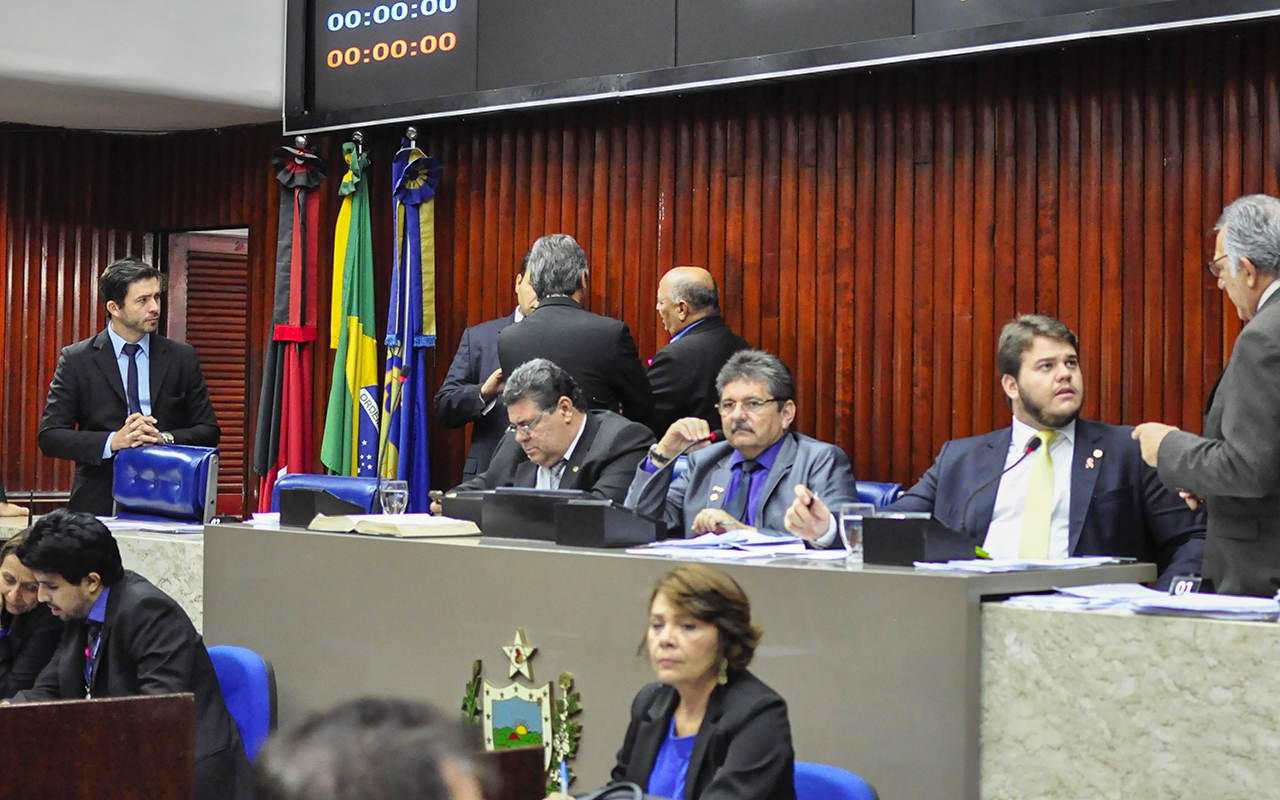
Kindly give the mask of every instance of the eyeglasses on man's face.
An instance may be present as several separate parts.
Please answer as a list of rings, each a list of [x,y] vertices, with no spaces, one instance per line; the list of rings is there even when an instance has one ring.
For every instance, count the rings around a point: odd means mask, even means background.
[[[1212,260],[1206,264],[1206,269],[1215,280],[1220,278],[1226,261],[1228,257],[1226,254]]]
[[[534,428],[549,411],[544,410],[536,416],[533,420],[523,423],[512,423],[506,429],[508,433],[515,433],[517,437],[527,437],[531,436]]]
[[[784,403],[786,398],[746,398],[741,400],[721,400],[716,406],[722,416],[730,416],[739,406],[748,413],[756,413],[770,403]]]

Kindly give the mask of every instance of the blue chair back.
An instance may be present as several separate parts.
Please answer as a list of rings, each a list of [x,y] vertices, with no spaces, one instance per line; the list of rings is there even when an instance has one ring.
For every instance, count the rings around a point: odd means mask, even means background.
[[[347,476],[295,473],[283,476],[276,481],[272,495],[272,511],[278,512],[280,507],[279,501],[281,490],[302,488],[323,490],[339,498],[353,503],[366,509],[366,513],[375,513],[381,508],[376,496],[378,483],[377,478]]]
[[[127,519],[208,522],[216,513],[219,456],[216,448],[175,445],[156,445],[120,450],[114,457],[112,492],[117,516]]]
[[[860,502],[873,504],[878,510],[894,502],[902,493],[902,483],[888,483],[865,481],[855,481],[858,500]]]
[[[208,649],[228,711],[237,724],[247,756],[251,761],[276,726],[277,711],[275,675],[271,663],[250,649],[233,646],[213,646]]]
[[[795,791],[797,800],[878,800],[878,795],[871,785],[854,773],[837,767],[809,762],[796,761],[795,766]]]

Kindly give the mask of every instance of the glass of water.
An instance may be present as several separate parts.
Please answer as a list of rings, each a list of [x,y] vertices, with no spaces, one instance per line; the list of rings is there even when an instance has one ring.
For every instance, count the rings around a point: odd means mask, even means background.
[[[845,503],[839,505],[837,509],[837,523],[842,542],[848,555],[849,560],[856,561],[861,561],[863,553],[862,542],[862,528],[864,518],[875,515],[875,505],[868,503]]]
[[[408,502],[408,489],[407,482],[402,480],[389,480],[381,482],[380,489],[380,500],[383,513],[392,514],[399,514],[404,512]]]

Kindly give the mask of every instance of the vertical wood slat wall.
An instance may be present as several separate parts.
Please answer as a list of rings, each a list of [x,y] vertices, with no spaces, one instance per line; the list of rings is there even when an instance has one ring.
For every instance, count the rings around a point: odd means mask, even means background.
[[[1280,25],[1258,25],[1106,41],[703,93],[419,124],[421,146],[445,165],[437,212],[439,345],[430,385],[438,386],[464,326],[510,312],[515,268],[528,245],[542,233],[565,231],[579,238],[592,263],[589,308],[627,320],[646,358],[666,341],[652,307],[658,276],[673,264],[705,264],[720,281],[726,319],[753,344],[779,353],[797,372],[800,429],[846,448],[859,478],[910,482],[924,472],[942,441],[1008,424],[995,373],[994,344],[1000,325],[1016,313],[1037,311],[1059,316],[1080,333],[1088,416],[1123,424],[1157,418],[1198,431],[1203,400],[1225,361],[1240,323],[1201,267],[1211,251],[1210,229],[1224,202],[1246,192],[1280,190]],[[251,397],[257,396],[272,274],[278,194],[267,163],[279,131],[257,127],[156,137],[0,132],[0,252],[5,261],[3,354],[11,378],[3,391],[5,478],[9,487],[63,487],[70,471],[27,459],[58,347],[102,326],[91,277],[112,255],[133,249],[144,230],[245,224],[250,230]],[[384,313],[391,261],[390,160],[403,128],[369,130],[380,315]],[[463,435],[432,427],[433,482],[446,487],[461,470]],[[330,166],[322,207],[322,254],[331,249],[341,136],[316,142]],[[317,349],[317,437],[327,396],[328,354]]]

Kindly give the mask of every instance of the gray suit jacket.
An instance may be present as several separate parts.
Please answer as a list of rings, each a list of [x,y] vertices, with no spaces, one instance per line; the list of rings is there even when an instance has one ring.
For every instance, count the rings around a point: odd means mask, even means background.
[[[795,499],[794,487],[799,484],[807,486],[829,507],[857,500],[854,477],[846,454],[838,447],[791,431],[785,435],[783,445],[768,475],[755,516],[758,531],[772,535],[791,536],[785,529],[784,515]],[[628,507],[651,516],[661,516],[670,528],[682,527],[684,538],[692,536],[692,522],[703,508],[723,508],[732,471],[728,465],[734,449],[728,442],[720,442],[693,452],[688,458],[688,469],[673,479],[672,464],[651,475],[638,465],[625,502]]]
[[[1176,430],[1164,438],[1158,454],[1158,474],[1168,487],[1207,496],[1208,522],[1203,571],[1220,593],[1273,596],[1280,587],[1280,293],[1272,295],[1240,333],[1230,359],[1211,398],[1204,420],[1204,437]]]

